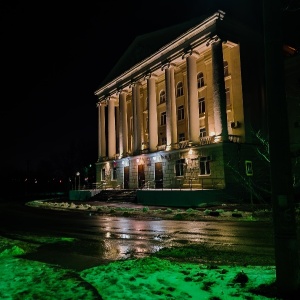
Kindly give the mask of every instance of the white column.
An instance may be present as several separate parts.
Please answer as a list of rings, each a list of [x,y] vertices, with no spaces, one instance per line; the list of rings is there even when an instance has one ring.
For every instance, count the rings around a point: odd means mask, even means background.
[[[99,158],[105,156],[106,156],[106,145],[105,126],[105,104],[100,102],[98,104],[98,156]]]
[[[196,58],[197,52],[192,51],[186,56],[187,70],[187,74],[188,96],[188,123],[189,141],[198,144],[199,142],[199,109],[198,100],[197,77],[197,73]]]
[[[177,134],[176,103],[175,88],[174,69],[173,65],[169,64],[165,66],[164,65],[165,73],[166,96],[166,130],[167,146],[167,150],[171,149],[172,145],[173,145],[178,142],[177,141]]]
[[[126,95],[127,95],[126,91],[122,90],[119,94],[119,114],[120,112],[119,119],[120,124],[119,129],[119,143],[120,155],[124,156],[128,151],[128,134],[127,115],[127,108]]]
[[[133,127],[133,138],[132,147],[133,147],[132,151],[134,154],[137,150],[137,131],[136,127],[137,125],[136,110],[137,112],[136,105],[137,100],[136,89],[136,83],[132,83],[132,109]]]
[[[148,108],[148,125],[149,147],[149,151],[154,153],[157,149],[158,141],[158,129],[157,114],[157,110],[156,89],[156,76],[152,74],[147,78],[147,86]]]
[[[141,86],[139,82],[137,82],[136,85],[136,127],[137,134],[136,137],[136,144],[137,148],[136,149],[139,154],[142,148],[142,144],[143,140],[142,135],[143,126],[142,109],[142,103],[140,97],[140,90]]]
[[[224,72],[223,55],[222,46],[222,42],[219,38],[217,41],[212,42],[212,73],[213,79],[212,77],[213,95],[214,111],[215,133],[217,140],[227,141],[228,139],[227,117],[226,106],[226,96],[225,91]]]
[[[102,127],[101,120],[102,122],[101,115],[101,102],[99,102],[97,103],[98,113],[98,158],[102,157],[101,140],[101,125]]]
[[[108,156],[110,159],[114,158],[114,157],[116,153],[116,137],[115,118],[115,100],[117,100],[113,97],[110,97],[108,100]]]

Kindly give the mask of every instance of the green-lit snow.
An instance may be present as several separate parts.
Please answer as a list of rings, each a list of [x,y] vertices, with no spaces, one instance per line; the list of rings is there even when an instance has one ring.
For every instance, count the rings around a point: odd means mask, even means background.
[[[197,263],[180,263],[154,257],[148,257],[140,259],[131,259],[118,261],[77,272],[62,268],[58,266],[25,259],[18,256],[30,251],[35,251],[24,236],[22,242],[0,236],[0,299],[80,299],[105,299],[109,300],[120,299],[138,299],[142,300],[169,299],[178,299],[182,300],[189,299],[276,299],[262,296],[249,292],[263,285],[270,285],[275,279],[275,266],[235,266],[205,265]],[[60,238],[52,239],[39,237],[39,243],[48,243],[61,240]],[[65,238],[64,241],[72,242],[72,239]],[[31,236],[30,242],[35,238]]]

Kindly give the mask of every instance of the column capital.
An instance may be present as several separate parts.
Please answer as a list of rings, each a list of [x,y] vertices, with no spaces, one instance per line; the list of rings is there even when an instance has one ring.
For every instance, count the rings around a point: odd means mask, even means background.
[[[158,78],[158,75],[150,71],[151,72],[146,73],[144,76],[144,80],[145,80],[152,78],[156,78],[154,79]]]
[[[216,35],[216,36],[211,37],[207,40],[206,45],[207,47],[213,44],[214,43],[219,42],[217,41],[221,41],[221,38],[220,37]]]
[[[117,97],[115,96],[108,96],[110,97],[106,98],[106,102],[109,103],[111,102],[115,104],[117,100]]]
[[[182,56],[182,59],[184,59],[190,56],[200,57],[198,56],[200,56],[199,52],[196,51],[191,48],[186,50],[185,50]]]
[[[117,93],[115,94],[119,95],[123,93],[126,93],[127,95],[128,91],[127,88],[118,88]]]
[[[165,62],[167,63],[162,63],[161,70],[163,71],[171,67],[176,67],[176,64],[171,62]]]
[[[100,100],[96,103],[96,107],[105,106],[107,105],[107,103],[106,99],[102,99]]]
[[[141,84],[140,80],[132,80],[129,85],[129,88],[131,88],[138,85],[142,85]]]

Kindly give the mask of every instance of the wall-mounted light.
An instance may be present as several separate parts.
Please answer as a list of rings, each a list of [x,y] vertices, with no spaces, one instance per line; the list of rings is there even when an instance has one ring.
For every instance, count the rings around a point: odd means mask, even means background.
[[[156,156],[154,156],[153,159],[153,161],[156,161]]]
[[[140,161],[139,157],[138,159],[137,157],[136,162],[139,163]]]

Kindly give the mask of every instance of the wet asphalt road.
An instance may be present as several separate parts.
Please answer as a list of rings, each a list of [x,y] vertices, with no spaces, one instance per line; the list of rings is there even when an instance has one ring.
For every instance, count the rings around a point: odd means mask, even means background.
[[[67,242],[43,245],[39,247],[38,252],[26,255],[25,258],[57,264],[63,267],[79,270],[116,260],[132,257],[141,258],[157,251],[163,248],[193,244],[207,245],[219,251],[230,251],[260,256],[274,256],[273,241],[273,233],[272,224],[265,222],[250,222],[204,221],[140,220],[128,218],[93,215],[88,212],[73,212],[41,209],[26,206],[25,203],[15,202],[6,203],[0,202],[0,235],[10,238],[33,242],[37,236],[58,237],[71,237],[76,239],[73,243]]]

